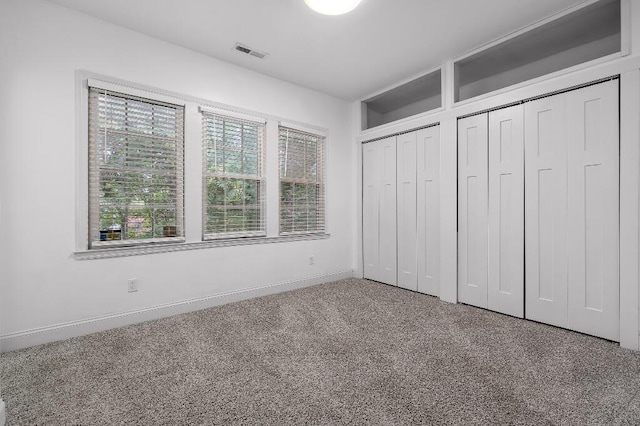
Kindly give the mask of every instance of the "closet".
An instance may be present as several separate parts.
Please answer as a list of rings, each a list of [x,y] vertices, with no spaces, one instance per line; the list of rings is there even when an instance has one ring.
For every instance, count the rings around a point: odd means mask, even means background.
[[[440,207],[439,178],[440,139],[438,125],[363,144],[363,243],[364,277],[373,280],[436,296],[439,295],[440,235],[439,216]]]
[[[458,294],[461,302],[614,340],[619,340],[619,280],[618,276],[619,242],[619,132],[618,79],[609,81],[522,103],[518,105],[458,120]]]

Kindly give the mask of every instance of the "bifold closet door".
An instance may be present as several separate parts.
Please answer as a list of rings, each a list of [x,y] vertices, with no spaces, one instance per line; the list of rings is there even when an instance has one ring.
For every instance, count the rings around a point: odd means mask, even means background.
[[[488,239],[488,114],[482,114],[458,120],[458,301],[487,309]]]
[[[416,216],[417,212],[416,201],[416,147],[417,135],[415,131],[397,136],[396,142],[397,146],[397,230],[398,286],[414,291],[418,290],[417,269],[417,243]]]
[[[362,205],[363,223],[363,257],[364,277],[377,280],[379,272],[379,212],[379,203],[380,193],[378,171],[380,145],[375,142],[362,144],[363,180],[363,201]]]
[[[528,103],[525,108],[526,216],[526,318],[613,340],[619,340],[619,131],[618,80],[613,80]]]
[[[377,141],[363,144],[363,245],[364,277],[388,284],[396,285],[397,281],[396,224],[396,138],[392,137]]]
[[[424,293],[438,297],[440,293],[440,193],[439,185],[440,165],[440,126],[434,126],[417,131],[417,234],[418,238],[417,245],[418,291]]]
[[[488,309],[522,318],[524,314],[524,126],[523,105],[517,105],[489,113],[489,168],[488,177],[489,181],[488,246]]]
[[[525,227],[526,243],[525,248],[526,270],[525,276],[526,288],[526,318],[562,327],[567,327],[567,196],[567,97],[563,94],[525,103]]]
[[[569,134],[568,139],[568,312],[568,328],[615,341],[619,340],[619,143],[618,79],[567,93]]]

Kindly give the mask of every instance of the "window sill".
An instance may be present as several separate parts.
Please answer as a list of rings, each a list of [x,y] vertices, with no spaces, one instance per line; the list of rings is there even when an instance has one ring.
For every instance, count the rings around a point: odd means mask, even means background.
[[[312,234],[298,234],[268,237],[258,237],[227,239],[217,239],[205,241],[143,246],[79,251],[74,253],[73,256],[76,260],[92,260],[134,256],[163,253],[223,247],[247,245],[277,243],[301,241],[329,239],[330,234],[322,233],[316,233]]]
[[[164,238],[154,238],[135,240],[125,240],[103,241],[96,241],[91,244],[92,248],[91,251],[96,250],[114,249],[131,248],[138,248],[142,246],[146,246],[166,244],[170,244],[185,243],[185,237],[166,237]]]
[[[245,238],[243,239],[256,238],[262,238],[262,239],[266,238],[266,234],[263,230],[262,232],[258,232],[232,233],[208,234],[203,235],[203,241],[215,241]]]

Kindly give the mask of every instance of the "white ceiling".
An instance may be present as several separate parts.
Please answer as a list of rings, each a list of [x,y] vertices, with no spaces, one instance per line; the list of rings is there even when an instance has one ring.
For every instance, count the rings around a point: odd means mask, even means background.
[[[311,11],[302,0],[49,0],[56,3],[140,32],[243,67],[347,100],[358,100],[390,86],[439,66],[442,62],[583,1],[579,0],[364,0],[356,10],[343,16],[324,16]],[[269,55],[263,60],[237,52],[234,48],[236,41]]]

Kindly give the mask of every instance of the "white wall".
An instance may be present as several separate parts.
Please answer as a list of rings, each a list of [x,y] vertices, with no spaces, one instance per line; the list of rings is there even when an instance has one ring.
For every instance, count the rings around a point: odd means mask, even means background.
[[[317,281],[351,273],[356,267],[353,231],[356,221],[356,204],[352,184],[356,178],[352,108],[346,102],[207,57],[193,52],[40,0],[1,0],[0,5],[0,193],[2,224],[0,235],[0,309],[2,313],[0,336],[6,344],[17,336],[30,335],[32,331],[58,325],[273,284]],[[82,170],[77,170],[77,87],[76,70],[86,70],[115,78],[327,128],[327,225],[331,238],[322,240],[217,248],[99,260],[77,260],[73,258],[76,242],[76,183]],[[127,278],[139,278],[141,282],[138,293],[127,293]],[[308,265],[309,255],[315,255],[315,266]],[[47,340],[45,335],[34,342]]]

